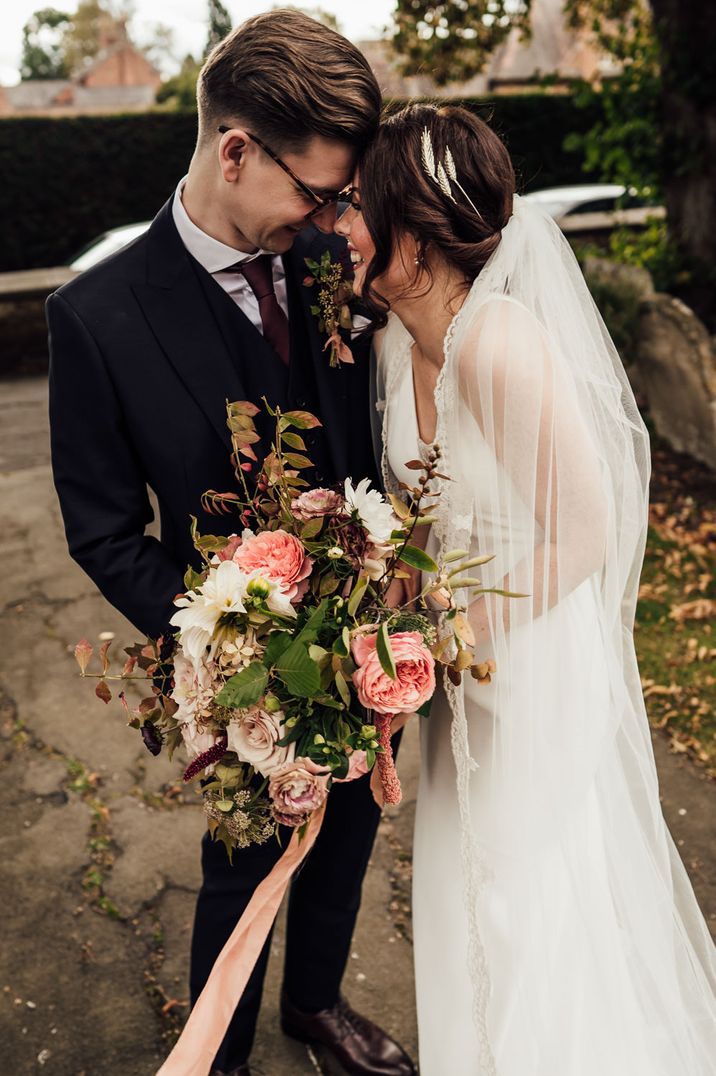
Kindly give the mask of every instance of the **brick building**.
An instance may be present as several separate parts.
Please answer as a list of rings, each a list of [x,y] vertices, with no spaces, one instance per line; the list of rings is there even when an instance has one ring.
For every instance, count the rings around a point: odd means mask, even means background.
[[[107,19],[100,28],[100,48],[96,56],[73,78],[58,80],[28,80],[11,87],[0,87],[0,116],[52,115],[59,116],[144,111],[154,104],[156,91],[161,81],[159,73],[147,58],[130,40],[127,33],[125,21]]]

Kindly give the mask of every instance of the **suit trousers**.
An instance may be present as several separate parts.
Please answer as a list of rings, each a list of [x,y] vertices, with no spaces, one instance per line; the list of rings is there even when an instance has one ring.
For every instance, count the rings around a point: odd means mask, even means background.
[[[284,987],[291,1001],[304,1012],[316,1012],[333,1006],[337,1001],[360,903],[363,878],[370,857],[381,812],[372,798],[369,776],[333,787],[329,795],[323,825],[315,844],[293,880],[289,897],[284,968]],[[266,844],[236,851],[230,864],[225,848],[205,834],[202,844],[203,883],[198,896],[192,941],[190,982],[192,1005],[196,1002],[214,963],[260,882],[266,877],[288,843],[292,830],[281,828],[281,846],[273,838]],[[253,1044],[272,936],[268,937],[214,1062],[215,1067],[226,1072],[247,1061]],[[393,739],[393,751],[397,752],[400,732]]]

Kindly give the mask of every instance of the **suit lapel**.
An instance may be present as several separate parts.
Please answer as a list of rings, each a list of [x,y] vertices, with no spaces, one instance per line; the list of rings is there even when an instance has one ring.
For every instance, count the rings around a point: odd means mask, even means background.
[[[159,345],[181,380],[209,421],[226,449],[231,450],[231,439],[226,423],[226,401],[245,399],[242,382],[201,287],[189,255],[180,239],[173,222],[170,200],[156,217],[149,230],[147,249],[147,283],[131,286]]]

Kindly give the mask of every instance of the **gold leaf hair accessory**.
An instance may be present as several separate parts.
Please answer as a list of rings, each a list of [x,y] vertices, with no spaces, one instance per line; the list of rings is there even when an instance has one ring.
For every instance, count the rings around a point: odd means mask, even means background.
[[[485,224],[484,218],[458,180],[454,158],[448,144],[445,149],[444,163],[439,161],[436,166],[436,157],[429,129],[424,127],[421,138],[421,158],[424,170],[428,176],[453,203],[458,204],[452,192],[452,184],[459,190],[481,222]]]

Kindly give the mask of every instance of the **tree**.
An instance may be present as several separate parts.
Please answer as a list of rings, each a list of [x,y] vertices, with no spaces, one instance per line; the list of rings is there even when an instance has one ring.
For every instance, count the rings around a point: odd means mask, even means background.
[[[337,32],[341,32],[340,24],[336,15],[319,6],[310,7],[306,7],[290,4],[277,4],[274,9],[283,8],[289,8],[293,10],[299,11]]]
[[[207,40],[204,51],[205,58],[211,50],[231,32],[232,27],[231,16],[220,0],[208,0],[209,26]]]
[[[28,20],[23,28],[23,40],[20,72],[22,80],[37,79],[62,79],[67,77],[68,71],[63,49],[63,33],[67,26],[70,18],[67,13],[51,8],[45,8],[34,13]]]
[[[716,278],[716,150],[716,82],[712,73],[716,44],[716,20],[704,0],[564,0],[568,19],[591,29],[602,46],[620,61],[621,73],[602,87],[605,119],[586,140],[585,147],[599,164],[605,179],[616,179],[641,187],[661,187],[666,201],[669,236],[682,269],[677,291],[713,328],[716,317],[712,296]],[[403,70],[409,74],[428,69],[439,84],[466,79],[482,70],[491,53],[513,27],[528,29],[532,0],[461,0],[438,2],[427,0],[398,0],[394,46],[403,58]]]
[[[671,234],[690,269],[690,282],[683,292],[684,297],[712,328],[716,328],[716,311],[713,296],[716,283],[716,119],[716,80],[712,74],[716,51],[716,20],[712,6],[700,0],[651,0],[656,37],[658,41],[661,71],[661,118],[663,134],[663,169],[667,214]]]
[[[440,85],[468,79],[482,70],[492,53],[515,25],[528,33],[530,0],[414,0],[398,0],[393,17],[396,29],[392,42],[394,49],[402,58],[401,68],[404,74],[428,73]]]
[[[196,109],[196,85],[201,65],[191,54],[187,54],[182,62],[179,72],[174,76],[164,81],[159,88],[156,95],[156,103],[165,105],[169,109]]]
[[[86,63],[95,57],[106,42],[116,40],[120,34],[126,35],[124,21],[116,16],[112,9],[102,0],[80,0],[77,9],[71,18],[63,38],[63,49],[66,63],[71,73],[78,73]]]

